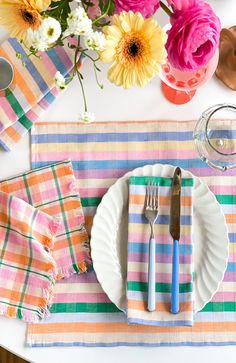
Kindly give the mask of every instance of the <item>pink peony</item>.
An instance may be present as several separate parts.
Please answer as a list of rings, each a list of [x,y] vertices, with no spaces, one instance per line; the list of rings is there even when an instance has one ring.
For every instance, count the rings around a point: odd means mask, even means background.
[[[201,0],[197,1],[193,0],[183,0],[182,3],[188,3],[186,10],[178,10],[177,5],[178,7],[181,1],[177,0],[172,0],[172,3],[176,3],[174,6],[174,13],[171,19],[172,26],[168,33],[168,39],[166,44],[166,48],[168,53],[168,59],[171,65],[175,68],[184,71],[189,71],[198,70],[208,63],[214,54],[219,44],[221,26],[219,18],[215,14],[209,4],[206,3]]]
[[[185,10],[191,6],[195,5],[198,1],[199,0],[167,0],[168,4],[172,7],[174,11],[180,11]]]
[[[128,11],[130,10],[134,12],[139,12],[146,18],[151,17],[156,11],[159,8],[160,4],[160,0],[115,0],[115,12],[119,14],[122,11]]]

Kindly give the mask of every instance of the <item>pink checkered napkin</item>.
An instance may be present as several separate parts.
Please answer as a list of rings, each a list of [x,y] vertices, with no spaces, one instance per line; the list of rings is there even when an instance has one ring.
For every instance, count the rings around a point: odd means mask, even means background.
[[[42,211],[52,216],[58,216],[62,221],[58,231],[52,253],[53,257],[57,264],[58,274],[57,279],[68,277],[72,274],[86,272],[91,263],[88,234],[86,230],[82,206],[72,165],[70,161],[65,161],[59,163],[36,169],[27,172],[0,182],[0,190],[18,197]]]
[[[54,238],[59,227],[60,221],[58,218],[54,218],[39,210],[18,198],[0,191],[0,314],[8,317],[17,318],[29,322],[34,322],[48,315],[48,310],[51,299],[56,276],[56,264],[49,251],[53,246]]]

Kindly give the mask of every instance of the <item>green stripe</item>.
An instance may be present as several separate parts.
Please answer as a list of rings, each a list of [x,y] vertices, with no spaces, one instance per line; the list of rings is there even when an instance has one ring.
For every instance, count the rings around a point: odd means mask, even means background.
[[[30,190],[27,179],[26,175],[24,175],[23,178],[24,183],[26,191],[27,196],[28,198],[28,202],[29,204],[33,205],[32,199],[31,197]]]
[[[9,89],[7,93],[6,91],[6,97],[10,104],[12,108],[18,117],[18,120],[22,126],[23,125],[28,131],[32,126],[32,122],[26,117],[25,112],[14,95]]]
[[[69,196],[59,198],[55,200],[40,204],[41,205],[34,205],[35,208],[39,208],[45,206],[55,203],[59,201],[63,201],[72,197],[74,197],[74,198],[78,197],[78,194],[74,194],[76,195],[67,195]]]
[[[100,203],[102,198],[100,197],[94,197],[90,198],[81,198],[81,203],[83,207],[97,207]]]
[[[58,304],[53,304],[50,309],[51,314],[52,313],[71,313],[84,312],[97,313],[120,312],[120,311],[114,304],[110,303],[56,303]]]
[[[216,195],[216,197],[217,201],[221,204],[232,204],[230,205],[236,204],[236,195]]]
[[[16,233],[26,238],[35,240],[35,239],[34,237],[25,235],[11,227],[7,226],[9,225],[5,226],[0,224],[0,228],[1,227],[8,230]]]
[[[133,291],[140,291],[147,292],[148,290],[148,283],[146,282],[129,281],[127,284],[127,286],[128,290]],[[156,292],[169,293],[171,292],[171,288],[172,284],[170,283],[156,283],[155,290]],[[182,293],[192,292],[192,283],[180,283],[179,286],[179,292]]]
[[[236,310],[236,302],[210,302],[200,311],[203,312],[235,312]]]
[[[31,272],[31,268],[33,259],[33,252],[31,240],[29,240],[29,258],[27,270],[28,270],[25,276],[25,278],[24,283],[19,302],[19,306],[17,314],[18,314],[19,319],[22,319],[22,315],[21,312],[22,306],[24,299],[25,295],[28,285],[29,276]],[[38,212],[35,210],[32,217],[30,228],[30,233],[32,236],[33,232],[33,226]]]
[[[7,229],[6,232],[4,241],[0,258],[0,263],[3,260],[5,253],[7,245],[9,235],[10,231],[11,219],[11,210],[12,196],[9,196],[7,209],[6,213],[8,216],[7,224],[6,229]]]
[[[29,270],[22,268],[18,267],[20,266],[15,266],[8,264],[4,263],[0,261],[0,265],[6,266],[11,268],[23,271],[28,272]],[[31,270],[30,272],[34,274],[40,275],[40,276],[44,277],[50,281],[53,281],[51,280],[53,279],[48,276],[38,272]]]
[[[132,185],[146,185],[151,182],[155,182],[157,184],[161,186],[171,186],[172,184],[172,178],[156,177],[149,177],[151,176],[142,177],[132,176],[131,178],[130,176],[129,183]],[[181,186],[184,187],[189,187],[194,185],[194,180],[191,178],[182,178],[181,182]]]
[[[69,247],[70,255],[72,260],[73,266],[76,265],[76,264],[73,247],[72,242],[70,236],[70,234],[67,235],[67,236]],[[52,170],[56,187],[59,197],[60,198],[62,198],[59,184],[56,173],[55,166],[52,166]],[[69,230],[66,216],[63,202],[60,199],[60,205],[63,217],[63,221],[64,221],[66,232],[69,232]]]
[[[0,303],[8,305],[15,307],[18,307],[18,305],[3,301],[0,300]],[[24,307],[25,310],[36,312],[38,313],[38,310]]]

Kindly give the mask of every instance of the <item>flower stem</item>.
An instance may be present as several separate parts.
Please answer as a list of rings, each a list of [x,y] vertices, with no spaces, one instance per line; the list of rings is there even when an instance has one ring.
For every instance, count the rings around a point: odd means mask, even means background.
[[[167,15],[171,17],[173,14],[169,8],[161,1],[160,2],[160,7],[165,11]]]
[[[82,80],[82,76],[78,69],[77,61],[78,55],[80,51],[80,36],[78,36],[78,43],[77,47],[75,51],[74,60],[74,68],[73,72],[74,76],[76,74],[79,80],[81,88],[84,104],[84,109],[86,113],[87,111],[87,106],[86,97]]]

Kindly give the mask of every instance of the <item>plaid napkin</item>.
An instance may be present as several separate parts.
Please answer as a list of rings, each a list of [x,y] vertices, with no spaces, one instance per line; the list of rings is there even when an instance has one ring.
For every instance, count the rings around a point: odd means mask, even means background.
[[[129,323],[149,325],[168,326],[193,325],[193,296],[192,292],[193,288],[192,259],[192,211],[193,213],[192,203],[193,179],[182,179],[181,198],[181,236],[179,244],[180,252],[179,279],[180,283],[179,287],[180,297],[180,312],[177,314],[170,314],[172,268],[172,251],[173,241],[169,231],[170,199],[172,182],[172,178],[154,177],[131,177],[129,181],[129,217],[128,250],[127,303],[127,315]],[[148,255],[150,232],[150,226],[144,215],[144,209],[146,190],[146,186],[149,181],[154,182],[159,185],[158,190],[158,200],[159,208],[158,217],[155,227],[156,251],[156,311],[152,312],[147,312],[148,264]]]
[[[10,151],[14,146],[29,130],[36,119],[41,116],[44,111],[48,108],[58,95],[58,91],[56,90],[53,78],[56,72],[59,71],[66,77],[73,67],[72,59],[74,52],[69,48],[57,47],[41,54],[41,59],[36,57],[24,58],[26,65],[22,65],[22,60],[16,58],[16,51],[26,55],[27,51],[15,38],[10,38],[2,44],[0,48],[0,56],[7,58],[13,66],[15,74],[13,87],[6,91],[5,97],[0,97],[0,145],[6,151]]]
[[[24,200],[28,203],[50,215],[60,217],[62,221],[57,234],[55,243],[52,254],[57,264],[58,275],[58,279],[69,276],[75,273],[86,272],[91,263],[88,238],[84,223],[84,217],[79,194],[70,160],[42,168],[36,169],[6,180],[0,183],[0,190],[18,197]]]
[[[59,226],[60,220],[52,217],[36,209],[22,200],[6,193],[0,192],[0,314],[10,317],[18,318],[28,322],[34,322],[45,317],[48,313],[48,309],[51,298],[56,275],[56,267],[55,262],[48,250],[53,247],[53,240]]]

